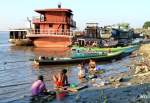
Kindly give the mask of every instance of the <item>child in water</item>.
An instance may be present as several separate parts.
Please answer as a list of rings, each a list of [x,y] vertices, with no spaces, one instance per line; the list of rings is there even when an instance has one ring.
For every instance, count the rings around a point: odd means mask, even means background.
[[[78,67],[79,70],[78,75],[79,79],[85,78],[86,74],[86,72],[83,64],[79,64]]]
[[[94,60],[90,59],[89,66],[89,71],[96,71],[96,62]]]

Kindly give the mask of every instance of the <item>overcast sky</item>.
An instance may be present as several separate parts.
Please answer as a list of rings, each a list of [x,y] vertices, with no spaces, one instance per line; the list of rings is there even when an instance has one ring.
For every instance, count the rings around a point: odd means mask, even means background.
[[[74,18],[74,19],[77,23],[77,27],[80,29],[84,28],[86,23],[89,22],[95,22],[99,23],[99,26],[117,24],[117,23],[126,22],[130,23],[132,27],[142,27],[144,22],[150,20],[150,9],[149,4],[150,6],[150,0],[1,0],[0,7],[0,30],[6,30],[12,28],[21,28],[27,26],[28,26],[27,17],[33,18],[31,17],[39,15],[33,11],[36,9],[53,8],[57,7],[58,2],[61,2],[62,6],[62,8],[69,8],[73,10]]]

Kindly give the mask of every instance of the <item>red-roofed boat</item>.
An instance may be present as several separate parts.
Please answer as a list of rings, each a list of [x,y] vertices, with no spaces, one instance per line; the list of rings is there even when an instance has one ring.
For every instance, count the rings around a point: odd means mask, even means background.
[[[34,17],[32,21],[32,22],[34,25],[34,30],[33,28],[27,36],[29,38],[33,41],[33,44],[37,47],[67,47],[72,44],[73,35],[73,31],[72,33],[71,29],[76,27],[76,23],[77,22],[73,21],[73,17],[72,10],[63,8],[61,8],[61,5],[58,5],[58,8],[46,9],[36,10],[34,11],[40,14],[40,17]]]

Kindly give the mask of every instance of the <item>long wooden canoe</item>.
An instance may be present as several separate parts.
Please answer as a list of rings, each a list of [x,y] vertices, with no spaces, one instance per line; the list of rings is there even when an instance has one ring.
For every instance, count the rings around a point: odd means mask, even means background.
[[[121,54],[122,56],[123,51],[119,51],[115,52],[107,53],[107,56],[106,54],[104,55],[97,56],[99,55],[93,56],[84,57],[76,58],[71,58],[73,57],[65,58],[58,58],[48,59],[44,59],[38,60],[40,59],[34,60],[34,63],[40,66],[41,65],[56,65],[61,64],[59,65],[67,64],[80,63],[84,61],[85,62],[89,62],[89,59],[94,59],[96,61],[111,61],[109,60],[120,58]]]
[[[134,49],[132,48],[136,49],[139,48],[139,45],[131,45],[122,47],[117,47],[111,48],[113,47],[109,48],[105,48],[95,47],[84,47],[74,46],[71,48],[72,50],[81,51],[91,51],[100,52],[98,51],[105,52],[114,52],[122,50],[124,51],[128,50],[127,51],[130,49]]]

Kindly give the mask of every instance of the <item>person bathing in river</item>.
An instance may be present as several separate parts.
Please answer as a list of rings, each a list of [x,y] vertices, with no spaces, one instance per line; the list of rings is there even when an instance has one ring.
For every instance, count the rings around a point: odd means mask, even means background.
[[[96,62],[94,60],[90,59],[89,66],[89,71],[96,71]]]
[[[96,76],[97,68],[96,68],[96,62],[94,60],[90,59],[90,62],[89,62],[89,68],[88,69],[89,69],[89,75],[92,76],[92,78],[97,78],[97,75]],[[90,78],[91,78],[91,77]]]
[[[45,85],[43,76],[41,74],[39,77],[38,75],[38,80],[37,80],[33,83],[31,88],[32,92],[32,96],[34,96],[43,95],[47,93],[47,90]]]
[[[84,69],[84,64],[78,64],[78,68],[79,70],[78,75],[79,79],[85,78],[86,74],[85,67]]]
[[[66,76],[67,71],[68,70],[64,69],[58,74],[53,76],[53,80],[56,88],[62,88],[69,85],[68,80],[67,74]]]

